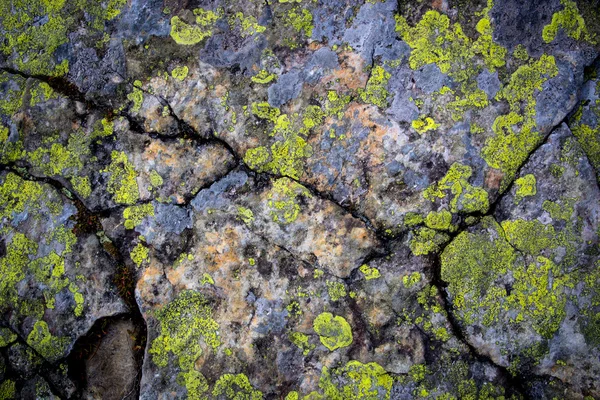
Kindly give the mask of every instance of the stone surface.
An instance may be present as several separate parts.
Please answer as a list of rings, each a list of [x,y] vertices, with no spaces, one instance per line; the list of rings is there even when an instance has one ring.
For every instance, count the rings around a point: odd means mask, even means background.
[[[597,1],[322,0],[310,1],[7,0],[0,4],[0,390],[0,398],[272,399],[551,398],[600,399],[600,188],[600,16]]]

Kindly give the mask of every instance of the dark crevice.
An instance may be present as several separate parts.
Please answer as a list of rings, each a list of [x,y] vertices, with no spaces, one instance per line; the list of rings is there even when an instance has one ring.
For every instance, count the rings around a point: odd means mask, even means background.
[[[147,331],[146,324],[135,298],[135,273],[126,264],[122,256],[112,243],[103,243],[104,249],[109,256],[114,260],[116,268],[113,280],[118,293],[130,310],[126,317],[131,319],[139,333],[137,346],[136,361],[140,372],[143,360]],[[93,212],[86,207],[83,202],[59,181],[48,177],[35,177],[14,164],[0,164],[0,171],[8,171],[14,173],[23,179],[48,184],[67,197],[77,207],[76,224],[73,231],[77,234],[86,233],[95,234],[103,230],[100,219],[109,215],[112,210],[104,210],[100,212]],[[82,346],[75,348],[66,358],[70,360],[80,357]],[[81,391],[85,382],[77,380],[78,388]],[[138,373],[138,377],[136,393],[139,393],[139,383],[142,375]],[[82,373],[81,364],[75,368]],[[79,339],[84,343],[88,340],[84,337]],[[97,322],[105,319],[114,317],[99,318]],[[118,206],[118,210],[124,206]]]

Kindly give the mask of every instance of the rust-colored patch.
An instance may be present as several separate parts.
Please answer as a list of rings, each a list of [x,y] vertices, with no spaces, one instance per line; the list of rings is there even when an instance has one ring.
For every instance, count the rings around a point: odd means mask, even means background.
[[[500,170],[494,169],[490,169],[486,172],[485,181],[485,186],[486,188],[495,189],[499,189],[503,178],[504,178],[504,174]]]

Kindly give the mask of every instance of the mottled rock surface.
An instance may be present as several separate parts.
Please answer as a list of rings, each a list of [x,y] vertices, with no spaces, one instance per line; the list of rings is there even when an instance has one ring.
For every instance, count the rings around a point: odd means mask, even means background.
[[[283,399],[600,399],[600,3],[596,0],[501,1],[487,0],[271,0],[267,1],[75,0],[3,0],[0,13],[0,398]]]

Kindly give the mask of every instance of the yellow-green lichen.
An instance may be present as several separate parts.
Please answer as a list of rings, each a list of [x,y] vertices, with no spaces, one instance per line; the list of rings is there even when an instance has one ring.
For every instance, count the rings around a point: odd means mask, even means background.
[[[600,182],[600,124],[599,122],[598,127],[594,128],[586,124],[581,122],[581,118],[582,108],[576,114],[574,120],[571,122],[570,127],[578,142],[586,154],[590,162],[597,172],[598,181]]]
[[[13,380],[7,379],[0,383],[0,400],[9,400],[15,398],[16,388],[16,384]]]
[[[472,213],[477,212],[486,213],[489,208],[489,203],[488,194],[483,188],[472,186],[468,181],[472,174],[472,167],[457,163],[453,163],[445,176],[438,182],[427,188],[423,193],[424,198],[434,201],[438,198],[443,198],[446,196],[445,191],[449,190],[453,196],[450,202],[450,211],[453,213]]]
[[[366,280],[370,280],[379,278],[381,276],[380,272],[377,268],[373,267],[371,267],[367,264],[363,264],[359,269],[363,275],[364,275]]]
[[[314,398],[331,400],[360,399],[382,399],[389,400],[394,379],[389,375],[385,369],[375,362],[364,364],[355,360],[351,360],[346,365],[336,368],[331,368],[323,367],[319,382],[319,386],[323,392],[323,396]]]
[[[375,66],[372,70],[365,89],[359,89],[359,97],[363,102],[375,105],[381,108],[385,108],[389,105],[387,100],[389,93],[386,88],[388,82],[392,75],[381,66]]]
[[[554,41],[558,33],[559,29],[562,29],[566,35],[576,40],[584,40],[592,43],[596,43],[594,39],[587,30],[585,19],[580,15],[576,2],[572,0],[561,0],[561,2],[563,9],[553,14],[551,24],[546,25],[542,32],[542,38],[547,43]]]
[[[171,76],[176,79],[182,81],[187,77],[189,72],[189,68],[186,66],[181,66],[174,68],[171,73]]]
[[[195,17],[195,25],[188,24],[177,16],[173,16],[171,19],[171,28],[170,35],[177,44],[184,45],[194,45],[213,35],[213,28],[220,15],[210,10],[206,10],[199,8],[193,11]]]
[[[297,34],[304,34],[307,38],[311,38],[313,29],[313,17],[310,10],[298,7],[294,7],[286,13],[284,17],[284,21],[285,25],[292,27]]]
[[[288,335],[291,342],[302,350],[304,356],[308,355],[316,346],[309,343],[309,336],[300,332],[293,332]]]
[[[9,329],[8,328],[0,327],[0,348],[5,347],[11,344],[16,341],[17,337],[17,335]]]
[[[221,344],[218,333],[219,325],[211,316],[212,311],[209,303],[201,293],[194,291],[187,290],[179,293],[177,297],[155,315],[160,324],[160,335],[152,341],[149,352],[154,363],[160,367],[166,367],[169,363],[169,354],[172,353],[175,358],[179,368],[178,383],[187,388],[189,398],[202,398],[204,393],[208,390],[208,383],[203,375],[195,369],[195,362],[201,355],[203,351],[202,342],[209,348],[215,349]]]
[[[255,34],[264,32],[267,28],[265,26],[258,24],[257,19],[253,16],[245,16],[242,12],[238,12],[230,18],[229,23],[233,28],[239,22],[241,30],[241,36],[244,37],[251,36]]]
[[[144,262],[148,260],[149,256],[149,251],[147,247],[143,244],[139,243],[131,250],[130,255],[131,260],[135,263],[137,267],[140,267]]]
[[[452,223],[452,215],[448,210],[443,210],[439,212],[431,211],[426,217],[425,222],[426,226],[432,229],[449,231],[453,231],[456,227]]]
[[[345,297],[346,297],[347,293],[345,285],[343,283],[335,281],[329,281],[329,279],[326,283],[328,294],[331,300],[335,302]]]
[[[412,287],[421,281],[421,275],[420,273],[415,271],[409,275],[405,275],[402,279],[403,284],[406,288],[410,288]]]
[[[123,212],[123,217],[125,220],[124,225],[126,229],[133,229],[141,223],[143,219],[150,216],[154,216],[154,207],[152,203],[132,206],[125,208]]]
[[[446,248],[442,255],[442,279],[448,283],[454,307],[459,310],[460,318],[466,323],[471,324],[477,321],[486,326],[503,321],[516,324],[527,323],[543,338],[550,338],[558,328],[565,315],[566,288],[572,286],[570,274],[562,274],[557,265],[545,257],[537,256],[534,262],[527,265],[517,255],[516,249],[535,255],[552,246],[554,229],[535,221],[504,221],[501,228],[492,218],[487,217],[482,220],[482,225],[487,232],[475,233],[463,232]],[[509,293],[504,286],[499,286],[494,283],[509,273],[515,280]]]
[[[135,204],[139,199],[139,188],[137,182],[137,174],[132,163],[128,159],[126,153],[117,151],[111,152],[111,163],[101,172],[110,174],[108,184],[108,192],[113,195],[113,200],[119,204]]]
[[[436,130],[439,126],[432,118],[424,115],[422,115],[417,119],[412,122],[412,127],[421,135],[431,130]]]
[[[288,224],[293,222],[298,218],[300,211],[300,206],[299,197],[302,196],[306,198],[312,197],[311,193],[303,186],[288,178],[281,178],[274,181],[272,189],[267,194],[268,204],[273,221],[283,224]]]
[[[42,320],[35,323],[27,338],[27,343],[41,355],[45,359],[52,362],[56,360],[62,356],[68,344],[69,340],[68,338],[53,336],[49,331],[47,323]]]
[[[515,202],[518,204],[522,199],[526,197],[533,196],[537,193],[536,182],[536,177],[532,174],[528,174],[515,180],[516,187]]]
[[[277,75],[269,73],[268,71],[263,69],[263,70],[259,71],[259,73],[255,75],[251,78],[252,82],[258,83],[261,84],[265,84],[269,83],[275,79]]]
[[[251,384],[247,376],[243,374],[224,374],[216,382],[212,393],[215,398],[219,396],[224,396],[224,398],[232,400],[262,400],[263,398],[262,392],[254,388]]]
[[[334,315],[328,312],[324,312],[315,319],[312,327],[319,336],[321,343],[331,351],[348,346],[352,343],[353,339],[351,327],[343,317]]]
[[[142,85],[141,81],[137,80],[134,83],[132,92],[128,94],[127,98],[133,103],[132,107],[132,111],[135,112],[139,112],[141,108],[144,98],[142,90],[140,89]]]
[[[500,90],[496,96],[497,100],[507,100],[510,110],[508,114],[498,116],[492,126],[495,136],[487,140],[481,154],[484,159],[490,167],[498,169],[504,174],[499,191],[504,191],[512,181],[518,169],[544,137],[537,131],[536,116],[536,106],[535,93],[542,91],[542,84],[559,73],[556,66],[554,57],[544,54],[537,60],[533,60],[526,64],[519,67],[511,76],[509,83]]]
[[[251,210],[242,206],[239,206],[237,212],[238,210],[237,216],[247,225],[251,224],[254,220],[255,219],[254,214]]]
[[[162,186],[164,182],[162,177],[161,176],[157,171],[153,170],[150,173],[150,182],[152,186],[153,190]]]
[[[421,255],[426,255],[433,252],[438,252],[443,244],[445,244],[450,238],[447,234],[425,227],[423,227],[414,232],[411,240],[409,246],[413,254],[418,256]]]

